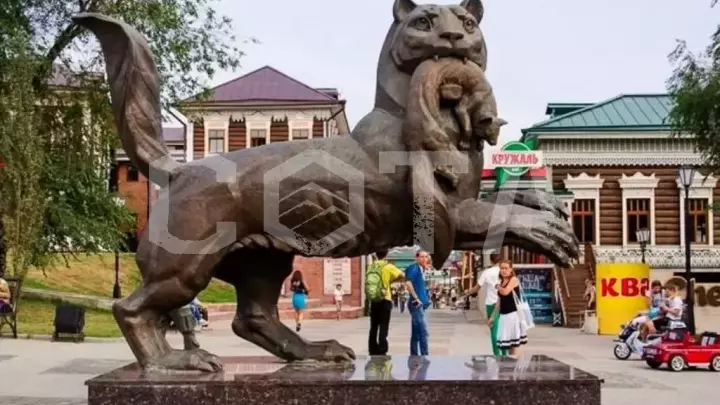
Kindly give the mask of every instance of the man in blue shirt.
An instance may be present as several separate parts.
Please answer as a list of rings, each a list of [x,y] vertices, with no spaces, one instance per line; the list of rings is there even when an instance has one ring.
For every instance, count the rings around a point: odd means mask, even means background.
[[[416,254],[416,263],[408,267],[405,272],[406,283],[408,291],[410,295],[410,301],[408,306],[411,317],[411,325],[410,354],[415,356],[420,355],[425,356],[429,355],[428,338],[428,333],[425,318],[425,310],[429,307],[430,302],[425,284],[424,273],[430,265],[430,256],[426,251],[420,250]]]

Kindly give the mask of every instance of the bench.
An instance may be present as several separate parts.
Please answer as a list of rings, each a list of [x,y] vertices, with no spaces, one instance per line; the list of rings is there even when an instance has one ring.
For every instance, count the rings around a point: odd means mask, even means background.
[[[22,283],[22,278],[6,278],[4,279],[7,283],[11,294],[10,301],[10,311],[0,311],[0,334],[6,324],[9,326],[12,332],[13,338],[17,339],[17,324],[18,302],[20,295]]]

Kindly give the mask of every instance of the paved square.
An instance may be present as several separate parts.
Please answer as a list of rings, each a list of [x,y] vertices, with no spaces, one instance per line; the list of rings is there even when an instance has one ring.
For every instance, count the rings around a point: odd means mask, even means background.
[[[131,361],[124,360],[104,359],[78,358],[65,363],[51,368],[42,372],[44,374],[85,374],[93,376],[98,374],[102,374],[126,365]]]
[[[602,394],[604,405],[636,405],[640,403],[677,403],[692,401],[693,405],[709,405],[717,403],[716,387],[720,374],[702,370],[674,373],[664,370],[652,370],[639,360],[617,361],[612,354],[613,343],[611,337],[589,336],[572,329],[538,327],[531,330],[525,352],[545,354],[603,378],[605,382]],[[0,405],[84,405],[87,391],[84,382],[93,376],[122,366],[133,361],[132,353],[124,342],[117,340],[99,343],[89,342],[78,344],[28,340],[1,339],[0,344]],[[470,355],[491,354],[488,329],[474,313],[466,315],[459,311],[431,310],[428,314],[431,355]],[[333,338],[355,349],[358,356],[367,356],[367,340],[368,318],[352,320],[332,321],[304,321],[301,335],[307,340],[324,340]],[[212,323],[210,330],[197,336],[204,348],[221,356],[266,355],[264,351],[236,337],[231,331],[229,321]],[[390,354],[406,355],[409,351],[410,315],[394,312],[390,329]],[[181,347],[181,336],[172,333],[169,338],[174,347]]]

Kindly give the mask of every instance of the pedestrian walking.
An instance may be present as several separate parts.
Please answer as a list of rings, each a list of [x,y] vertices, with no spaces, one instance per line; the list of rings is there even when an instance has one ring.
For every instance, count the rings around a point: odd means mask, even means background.
[[[296,331],[300,331],[304,312],[307,305],[307,295],[309,294],[309,290],[304,282],[302,274],[298,269],[292,275],[291,280],[292,304],[295,314]]]
[[[508,260],[501,260],[498,264],[500,268],[500,282],[496,289],[498,296],[498,302],[493,313],[493,316],[489,317],[488,323],[491,327],[494,323],[498,324],[498,331],[497,340],[499,349],[507,349],[510,356],[517,357],[520,351],[520,346],[527,343],[527,325],[522,318],[524,316],[519,313],[519,304],[522,299],[521,289],[519,280],[512,267],[512,262]],[[499,314],[496,321],[495,314]]]
[[[337,316],[337,320],[341,320],[341,316],[343,301],[344,291],[341,284],[337,284],[335,289],[334,292],[334,302],[336,309]]]
[[[410,355],[416,356],[421,355],[425,356],[429,355],[428,332],[425,317],[426,310],[430,305],[430,301],[425,283],[425,279],[424,275],[430,264],[430,256],[426,251],[420,250],[416,254],[416,263],[408,267],[405,272],[406,284],[410,297],[410,301],[408,307],[411,317]]]
[[[477,293],[484,288],[485,290],[485,305],[486,313],[489,320],[493,316],[498,300],[498,296],[496,287],[500,281],[500,270],[499,263],[501,259],[501,255],[497,253],[491,253],[490,258],[493,265],[482,272],[476,285],[464,292],[465,297]],[[497,342],[498,326],[498,322],[493,322],[490,331],[490,336],[492,349],[495,356],[502,356],[507,355],[507,351],[500,348]]]
[[[400,310],[401,314],[404,314],[406,307],[408,302],[409,294],[406,287],[405,286],[401,286],[400,288],[399,299]]]
[[[365,288],[366,296],[370,302],[370,325],[368,343],[368,351],[371,356],[383,356],[387,354],[389,347],[387,339],[389,331],[389,326],[393,307],[391,285],[392,282],[403,280],[404,276],[402,271],[394,265],[386,260],[387,252],[380,252],[375,254],[381,258],[374,261],[368,269],[365,281]]]

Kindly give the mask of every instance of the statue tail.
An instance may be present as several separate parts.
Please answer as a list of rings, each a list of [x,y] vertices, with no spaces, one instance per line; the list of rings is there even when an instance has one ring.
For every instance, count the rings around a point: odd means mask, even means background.
[[[171,172],[180,166],[169,154],[162,137],[162,110],[160,98],[160,82],[156,66],[146,40],[139,32],[119,20],[97,13],[81,13],[74,16],[73,20],[79,25],[89,29],[99,40],[105,60],[113,110],[117,127],[122,145],[130,160],[140,173],[160,186],[165,186],[169,181]]]

